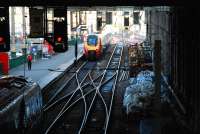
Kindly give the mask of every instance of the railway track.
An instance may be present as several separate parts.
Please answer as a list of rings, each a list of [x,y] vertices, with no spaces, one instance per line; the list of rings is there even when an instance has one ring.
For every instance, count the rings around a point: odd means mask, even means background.
[[[49,110],[53,110],[57,111],[55,115],[48,124],[45,130],[45,134],[52,133],[85,133],[89,134],[90,133],[106,133],[109,126],[109,122],[112,110],[113,100],[115,93],[115,87],[118,79],[121,59],[123,50],[123,45],[117,44],[114,49],[106,66],[104,70],[96,72],[92,70],[96,66],[95,62],[88,62],[81,66],[74,74],[69,81],[64,84],[60,90],[64,90],[64,88],[73,89],[70,93],[66,94],[65,92],[60,93],[56,93],[48,102],[44,109],[47,114]]]
[[[60,94],[63,90],[65,86],[66,86],[71,82],[73,77],[74,77],[75,71],[76,73],[78,69],[79,71],[83,65],[87,63],[86,62],[81,60],[82,59],[78,60],[77,64],[75,65],[76,64],[71,65],[68,69],[62,71],[64,72],[58,77],[47,85],[47,86],[42,89],[43,99],[44,104],[44,108],[49,105],[52,101],[54,101],[56,96]]]
[[[66,89],[73,85],[74,86],[71,82],[74,82],[72,81],[76,80],[76,76],[80,76],[80,80],[82,77],[82,75],[83,77],[85,73],[87,74],[86,70],[84,69],[87,68],[91,68],[91,70],[94,65],[95,67],[95,63],[91,63],[85,62],[74,72],[70,72],[73,73],[68,80],[64,83],[62,85],[58,90],[57,88],[57,91],[52,90],[55,92],[46,100],[46,103],[43,108],[46,112],[46,109],[53,101],[58,100],[58,96],[59,98],[63,96],[64,96],[63,94],[67,93],[66,92],[62,93],[65,90],[69,91]],[[61,94],[63,95],[62,96],[60,95]]]
[[[95,92],[93,96],[91,96],[92,100],[87,111],[87,112],[82,121],[81,126],[78,132],[79,133],[88,133],[86,134],[93,133],[97,133],[97,131],[100,133],[106,133],[107,131],[108,126],[112,108],[114,93],[115,95],[115,90],[116,84],[118,77],[121,60],[122,53],[123,51],[123,47],[117,44],[112,54],[101,79],[99,83],[96,86],[93,82],[93,84],[95,88]],[[106,83],[102,83],[105,82],[106,80]]]
[[[58,113],[59,110],[61,114],[65,107],[64,103],[65,99],[69,97],[69,101],[70,100],[77,94],[75,93],[79,91],[78,85],[79,87],[79,83],[75,82],[78,81],[84,81],[86,78],[89,72],[89,70],[95,67],[96,63],[94,62],[85,62],[85,64],[84,62],[64,84],[55,92],[55,94],[48,99],[46,104],[43,108],[43,110],[46,117],[46,114],[49,118],[48,114],[50,110],[51,110],[50,114],[54,113]],[[88,84],[83,85],[86,87],[90,85]],[[50,120],[50,122],[45,122],[48,124],[54,119]],[[54,115],[52,115],[52,118],[54,118]],[[54,110],[51,109],[54,108]]]

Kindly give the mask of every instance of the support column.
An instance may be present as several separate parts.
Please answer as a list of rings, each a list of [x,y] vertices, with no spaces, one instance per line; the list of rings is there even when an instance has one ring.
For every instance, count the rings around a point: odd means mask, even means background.
[[[16,49],[15,34],[15,7],[10,7],[10,14],[9,12],[10,18],[10,22],[9,20],[10,24],[10,33],[11,39],[10,37],[11,43],[10,41],[11,53],[11,57],[14,58],[16,57]]]
[[[66,12],[66,36],[67,40],[66,38],[67,45],[69,48],[68,39],[68,8],[69,7],[65,6]]]
[[[75,64],[77,62],[78,48],[78,39],[77,41],[78,35],[77,36],[78,33],[78,28],[77,30],[78,26],[77,18],[78,20],[77,15],[77,9],[76,12],[76,37],[75,50]]]
[[[15,38],[15,7],[10,7],[11,11],[10,18],[10,23],[11,23],[10,25],[11,29],[10,27],[11,31],[11,51],[16,52]]]
[[[22,22],[23,30],[23,41],[24,45],[23,43],[23,49],[22,49],[24,57],[24,78],[26,75],[26,68],[25,70],[26,66],[26,55],[27,51],[26,44],[26,20],[25,11],[25,7],[22,7],[22,16],[23,22],[22,20],[23,24]]]
[[[161,126],[162,128],[161,121],[161,109],[160,94],[161,82],[160,84],[161,72],[161,40],[155,40],[154,45],[153,61],[154,65],[155,81],[155,92],[153,101],[152,112],[151,111],[152,118],[142,119],[140,122],[140,132],[141,134],[145,134],[147,130],[151,132],[148,133],[157,134],[161,134]]]
[[[153,115],[155,119],[155,126],[156,124],[155,134],[161,134],[161,106],[160,94],[161,84],[161,40],[155,40],[154,47],[154,52],[153,57],[154,65],[155,81],[155,93],[153,105],[154,111]]]
[[[25,48],[26,48],[25,45],[26,41],[25,43],[26,30],[25,14],[25,7],[22,7],[22,17],[23,21],[22,19],[23,31],[23,41],[24,45],[23,43],[24,47]]]
[[[44,34],[44,38],[47,39],[48,35],[48,31],[49,33],[48,28],[48,24],[47,11],[47,6],[45,6],[44,9],[44,14],[43,18],[44,22],[44,30],[43,28],[44,32],[43,30]]]
[[[161,82],[160,84],[161,80],[161,40],[155,40],[154,49],[154,58],[153,56],[154,64],[155,80],[155,95],[156,99],[158,102],[159,104],[160,102],[160,94]]]

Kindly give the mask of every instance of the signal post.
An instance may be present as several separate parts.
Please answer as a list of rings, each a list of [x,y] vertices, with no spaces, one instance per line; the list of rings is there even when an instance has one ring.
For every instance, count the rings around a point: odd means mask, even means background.
[[[8,75],[9,71],[9,58],[8,53],[10,50],[10,42],[9,25],[9,7],[0,7],[0,62],[1,66],[0,71],[1,72],[5,75]]]

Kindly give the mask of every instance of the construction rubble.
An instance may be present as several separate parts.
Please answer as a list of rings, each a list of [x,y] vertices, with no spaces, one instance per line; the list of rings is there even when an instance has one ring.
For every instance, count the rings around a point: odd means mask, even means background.
[[[154,72],[147,70],[143,71],[141,71],[136,77],[132,78],[130,78],[129,82],[130,84],[126,89],[124,96],[123,103],[123,105],[126,110],[126,112],[127,114],[137,112],[142,110],[144,111],[152,106],[152,102],[155,91],[155,77]],[[161,98],[161,102],[169,102],[169,92],[163,80],[161,78],[161,93],[160,91]]]

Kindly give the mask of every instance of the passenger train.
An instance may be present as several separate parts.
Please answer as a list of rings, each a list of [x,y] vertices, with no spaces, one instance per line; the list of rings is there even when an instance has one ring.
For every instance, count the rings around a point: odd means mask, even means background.
[[[108,47],[110,41],[109,39],[111,38],[105,38],[107,37],[106,35],[103,39],[101,34],[91,34],[89,35],[88,35],[85,42],[84,43],[84,57],[87,59],[100,59],[103,54],[104,50]]]
[[[102,46],[102,41],[100,37],[101,36],[95,35],[88,35],[87,38],[86,42],[84,42],[84,57],[87,59],[99,59],[103,51]]]

